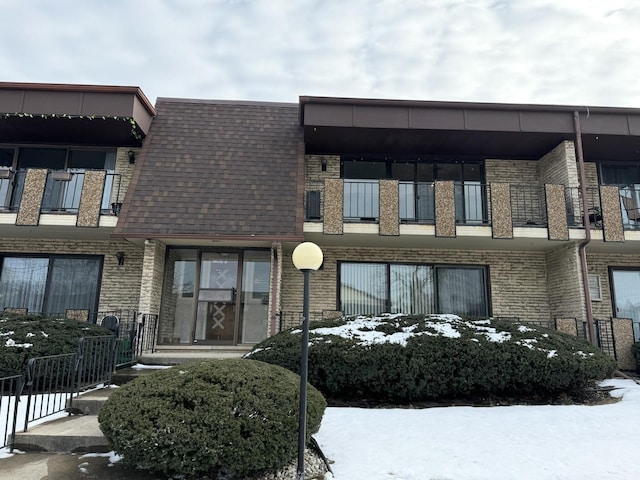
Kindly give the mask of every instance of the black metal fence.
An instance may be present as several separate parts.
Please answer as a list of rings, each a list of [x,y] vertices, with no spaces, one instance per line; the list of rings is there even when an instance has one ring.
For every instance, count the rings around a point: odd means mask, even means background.
[[[546,200],[544,187],[531,185],[513,184],[510,188],[512,219],[513,226],[547,227],[547,221]]]
[[[33,358],[28,361],[25,374],[0,378],[0,432],[1,436],[0,448],[8,446],[13,449],[18,419],[24,414],[22,425],[26,431],[30,423],[60,412],[72,413],[74,399],[83,391],[102,385],[108,385],[117,367],[130,364],[144,351],[155,349],[155,338],[158,315],[142,314],[132,316],[129,322],[120,323],[113,335],[89,337],[79,339],[77,352],[72,353]],[[21,413],[19,408],[20,404],[25,405],[25,410]]]
[[[278,331],[282,331],[297,326],[302,325],[303,321],[303,312],[299,311],[281,311],[277,314],[278,320]],[[324,318],[323,312],[319,312],[309,312],[309,321],[318,321]]]

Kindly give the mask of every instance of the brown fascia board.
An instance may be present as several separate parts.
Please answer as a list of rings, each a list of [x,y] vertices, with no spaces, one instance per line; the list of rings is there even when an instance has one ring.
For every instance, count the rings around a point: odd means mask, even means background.
[[[573,112],[579,111],[583,134],[635,136],[640,136],[640,109],[635,108],[516,104],[424,101],[318,97],[300,97],[300,120],[302,127],[373,128],[407,130],[417,129],[438,130],[555,133],[573,134]],[[309,111],[313,119],[305,112],[306,107],[318,107]]]
[[[149,115],[156,116],[156,110],[144,93],[139,87],[133,86],[90,85],[86,84],[68,84],[46,83],[1,82],[0,83],[0,90],[20,90],[43,91],[78,93],[122,93],[135,95]]]
[[[301,241],[305,239],[303,235],[252,235],[218,235],[196,234],[166,234],[155,232],[115,232],[110,234],[110,238],[116,239],[127,238],[133,239],[146,238],[155,238],[179,240],[216,240],[255,241]]]
[[[579,105],[581,106],[542,104],[521,104],[478,102],[468,102],[417,100],[381,99],[361,98],[332,97],[300,96],[299,103],[301,108],[308,104],[324,104],[376,106],[421,107],[448,109],[460,109],[503,110],[555,112],[571,112],[578,111],[587,115],[591,113],[626,114],[640,115],[640,108],[596,106]]]

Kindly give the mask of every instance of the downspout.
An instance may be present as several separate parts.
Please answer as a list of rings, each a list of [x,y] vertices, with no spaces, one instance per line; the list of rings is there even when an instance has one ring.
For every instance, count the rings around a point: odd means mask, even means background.
[[[272,242],[272,247],[271,245],[273,262],[272,279],[270,293],[270,303],[271,307],[270,316],[270,322],[268,336],[270,336],[278,332],[279,329],[276,320],[278,313],[278,308],[277,301],[280,282],[279,281],[279,273],[278,242]]]
[[[589,209],[587,193],[582,141],[582,134],[579,113],[576,109],[574,112],[575,147],[577,159],[580,189],[580,193],[582,198],[582,205],[585,234],[585,239],[579,244],[579,255],[581,267],[584,297],[585,300],[587,324],[589,340],[593,345],[597,346],[593,314],[588,277],[588,270],[586,254],[586,247],[591,240],[591,229],[589,217]]]

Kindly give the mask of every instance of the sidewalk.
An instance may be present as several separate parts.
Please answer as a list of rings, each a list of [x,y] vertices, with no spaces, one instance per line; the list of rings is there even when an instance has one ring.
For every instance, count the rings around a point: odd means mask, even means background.
[[[89,479],[112,480],[167,480],[163,475],[157,476],[125,465],[120,462],[112,463],[108,454],[86,454],[82,453],[72,454],[25,453],[23,454],[16,454],[8,458],[0,458],[0,478],[15,480],[74,480]]]

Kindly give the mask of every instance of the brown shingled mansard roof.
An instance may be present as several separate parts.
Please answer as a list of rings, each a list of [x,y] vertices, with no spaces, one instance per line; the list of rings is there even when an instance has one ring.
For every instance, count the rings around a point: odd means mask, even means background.
[[[302,239],[302,200],[304,150],[297,104],[215,101],[159,98],[156,105],[157,113],[141,151],[114,236],[136,238],[219,238],[289,240]]]

